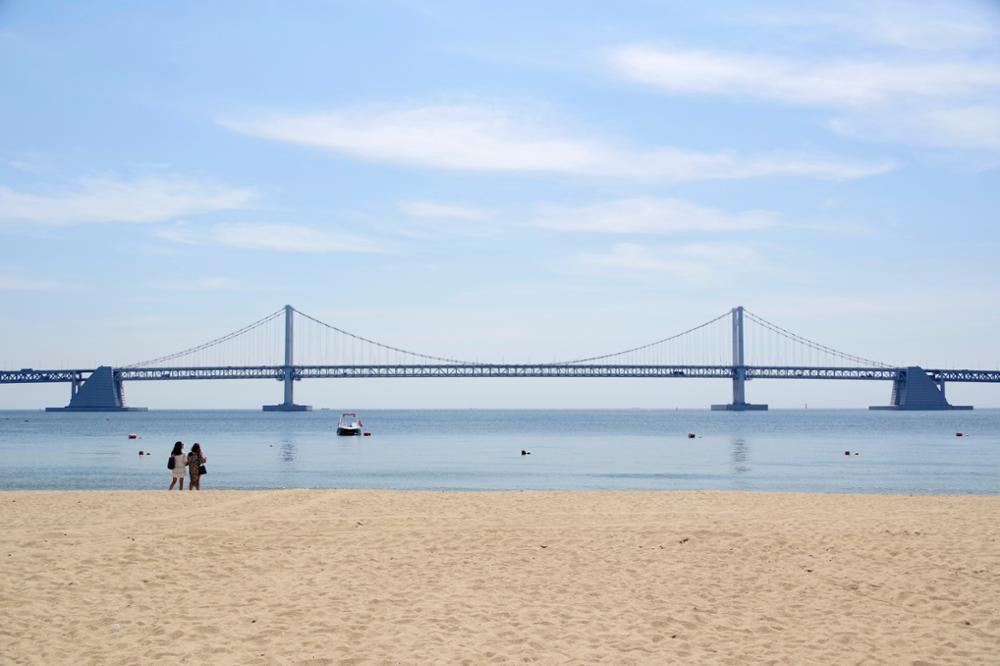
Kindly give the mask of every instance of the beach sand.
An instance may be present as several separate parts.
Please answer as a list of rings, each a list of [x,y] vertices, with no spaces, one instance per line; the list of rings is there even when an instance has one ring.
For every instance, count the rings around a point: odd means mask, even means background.
[[[855,664],[1000,664],[1000,497],[867,496],[709,492],[513,492],[475,493],[291,490],[259,492],[0,492],[0,662],[45,664],[208,663],[215,664],[442,663]]]

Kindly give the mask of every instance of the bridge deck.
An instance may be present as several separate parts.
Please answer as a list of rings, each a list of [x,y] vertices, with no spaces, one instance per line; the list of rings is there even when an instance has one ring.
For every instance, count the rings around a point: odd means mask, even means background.
[[[474,377],[513,378],[553,377],[628,378],[734,378],[733,366],[708,365],[477,364],[374,365],[292,365],[294,379],[328,378],[443,378]],[[224,379],[284,379],[284,365],[256,366],[120,368],[115,370],[116,378],[129,381],[217,380]],[[746,366],[746,379],[894,380],[904,368],[776,366],[775,366]],[[22,369],[0,371],[0,384],[82,382],[94,369],[64,369],[46,370]],[[1000,383],[1000,370],[948,369],[925,369],[932,378],[952,382]]]

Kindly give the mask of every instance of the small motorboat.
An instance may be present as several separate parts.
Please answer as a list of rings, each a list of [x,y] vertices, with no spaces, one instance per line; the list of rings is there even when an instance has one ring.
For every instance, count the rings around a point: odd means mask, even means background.
[[[342,414],[339,420],[336,432],[337,436],[358,436],[362,435],[363,423],[356,413],[349,412]]]

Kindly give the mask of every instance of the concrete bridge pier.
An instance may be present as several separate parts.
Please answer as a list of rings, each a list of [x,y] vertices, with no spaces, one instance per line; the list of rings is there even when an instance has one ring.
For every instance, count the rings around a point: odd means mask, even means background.
[[[266,412],[293,412],[312,411],[312,406],[296,404],[293,399],[294,387],[293,382],[297,380],[294,374],[294,330],[293,325],[294,309],[289,305],[285,305],[285,355],[282,381],[284,385],[284,399],[282,403],[271,405],[265,405],[261,408]]]
[[[744,354],[744,345],[743,306],[738,306],[732,310],[732,337],[733,365],[732,369],[733,397],[732,402],[727,404],[712,404],[711,411],[766,411],[769,407],[765,404],[752,404],[745,401],[746,368]]]
[[[47,407],[45,412],[103,412],[148,411],[145,407],[127,407],[124,398],[123,383],[111,366],[101,366],[94,370],[86,380],[74,379],[71,385],[71,399],[69,405],[65,407]]]
[[[917,410],[972,410],[973,406],[960,406],[952,405],[946,400],[944,380],[939,377],[932,377],[922,368],[918,366],[912,366],[899,370],[893,384],[890,405],[870,406],[870,410],[910,411]]]

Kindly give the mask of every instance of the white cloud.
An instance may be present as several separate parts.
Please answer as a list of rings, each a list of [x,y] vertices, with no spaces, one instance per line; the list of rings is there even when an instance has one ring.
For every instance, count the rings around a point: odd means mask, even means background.
[[[824,107],[837,110],[838,116],[827,121],[827,126],[843,136],[937,148],[1000,151],[1000,58],[969,52],[940,57],[913,56],[911,52],[893,51],[877,60],[836,60],[818,61],[810,57],[799,60],[765,56],[636,45],[617,48],[608,54],[610,63],[622,76],[671,93],[690,94],[734,95],[767,99],[788,104]]]
[[[1000,86],[1000,69],[995,62],[966,59],[952,62],[870,61],[804,62],[780,58],[741,54],[678,49],[645,45],[632,45],[614,49],[609,56],[612,66],[627,78],[671,92],[692,93],[736,94],[768,98],[799,104],[813,104],[852,107],[889,102],[899,96],[946,98],[974,93],[983,89]]]
[[[239,292],[276,291],[275,287],[271,286],[252,284],[226,277],[205,277],[201,278],[182,280],[168,280],[156,281],[151,284],[152,288],[174,291],[215,292],[220,291]]]
[[[80,285],[55,280],[30,278],[8,275],[0,275],[0,290],[11,291],[56,291],[77,289]]]
[[[258,223],[225,223],[196,228],[184,223],[154,233],[157,237],[180,243],[204,245],[217,245],[254,250],[264,250],[299,253],[374,253],[388,251],[372,240],[350,233],[323,229],[301,225]]]
[[[995,5],[985,2],[966,2],[922,0],[921,2],[885,0],[857,0],[840,4],[840,8],[825,4],[812,11],[791,11],[778,14],[754,12],[749,18],[753,23],[765,26],[811,28],[813,33],[818,28],[832,28],[839,39],[844,34],[854,35],[867,42],[917,50],[941,50],[996,46],[1000,38],[1000,16]]]
[[[245,207],[254,200],[255,194],[249,190],[196,182],[178,177],[147,177],[131,180],[119,180],[108,178],[95,178],[81,179],[73,190],[42,194],[18,192],[0,185],[0,222],[27,222],[53,224],[74,224],[111,222],[126,223],[148,223],[164,221],[183,215],[190,215]]]
[[[414,217],[464,220],[475,221],[484,219],[488,216],[486,212],[474,207],[428,201],[409,201],[400,203],[400,209],[406,214]]]
[[[590,232],[654,234],[665,234],[683,232],[716,232],[754,230],[776,225],[777,220],[773,214],[763,211],[752,211],[740,213],[728,213],[717,209],[699,206],[690,202],[673,198],[631,198],[583,206],[546,206],[541,209],[535,221],[538,226],[560,230]]]
[[[254,122],[225,122],[224,126],[255,136],[330,149],[372,160],[450,169],[492,171],[554,171],[585,172],[592,168],[594,155],[601,148],[583,141],[553,136],[543,128],[524,123],[498,110],[452,105],[436,105],[398,109],[359,109],[322,114],[277,116]]]
[[[39,175],[52,171],[51,166],[44,157],[37,154],[28,152],[30,153],[20,153],[6,160],[6,165],[11,168],[28,174]]]
[[[492,172],[550,173],[613,177],[644,181],[688,181],[788,175],[836,179],[850,179],[881,173],[892,168],[892,164],[847,162],[801,155],[775,154],[740,156],[728,153],[711,153],[668,147],[656,149],[632,149],[606,140],[571,136],[533,115],[467,105],[432,105],[407,108],[367,108],[308,115],[280,115],[253,121],[224,121],[223,126],[249,135],[321,148],[373,161],[441,169]]]
[[[830,120],[829,127],[842,135],[857,138],[877,138],[882,140],[905,141],[930,146],[950,148],[964,148],[1000,151],[1000,106],[973,105],[961,107],[944,107],[924,109],[913,109],[906,113],[890,114],[871,114]]]
[[[584,266],[628,274],[645,273],[664,273],[689,282],[706,282],[721,275],[761,266],[761,257],[755,249],[744,246],[728,244],[690,244],[674,246],[657,246],[649,247],[633,243],[618,243],[607,253],[585,253],[577,256],[576,261]]]
[[[667,148],[630,155],[620,153],[617,175],[628,176],[636,179],[680,181],[741,179],[771,176],[796,176],[838,180],[854,179],[884,173],[895,168],[891,162],[883,161],[878,163],[840,162],[800,155],[776,153],[747,157],[742,157],[727,153],[707,153]]]

